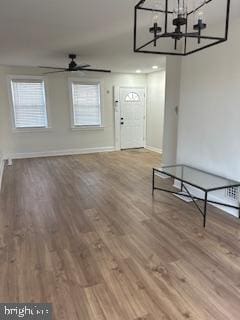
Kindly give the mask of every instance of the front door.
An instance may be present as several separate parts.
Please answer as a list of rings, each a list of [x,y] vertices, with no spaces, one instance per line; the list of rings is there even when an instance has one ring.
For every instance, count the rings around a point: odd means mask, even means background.
[[[120,88],[120,106],[121,128],[121,149],[135,148],[139,148],[144,147],[144,133],[145,111],[145,89],[141,88]]]

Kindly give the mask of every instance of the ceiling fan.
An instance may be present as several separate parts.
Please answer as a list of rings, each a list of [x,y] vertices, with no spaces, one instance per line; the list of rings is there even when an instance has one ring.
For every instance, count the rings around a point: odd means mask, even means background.
[[[45,74],[57,73],[64,72],[82,71],[95,72],[99,72],[110,73],[111,71],[112,70],[100,69],[96,69],[88,68],[92,66],[85,64],[78,65],[75,60],[77,58],[76,54],[69,54],[69,59],[71,59],[71,60],[67,68],[50,67],[46,66],[40,66],[40,68],[51,69],[56,71],[52,71],[44,73]]]

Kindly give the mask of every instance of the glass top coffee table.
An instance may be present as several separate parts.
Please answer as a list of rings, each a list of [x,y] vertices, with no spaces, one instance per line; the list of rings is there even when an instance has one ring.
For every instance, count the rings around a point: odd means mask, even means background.
[[[207,208],[207,204],[210,203],[237,209],[240,219],[240,211],[239,196],[240,182],[236,181],[223,177],[186,165],[174,165],[172,166],[166,166],[159,168],[153,168],[152,185],[152,192],[154,195],[154,190],[158,190],[174,194],[179,196],[183,196],[191,199],[203,217],[203,226],[206,227]],[[219,201],[215,201],[209,198],[210,193],[214,194],[214,192],[223,191],[228,190],[237,197],[238,206],[221,202]],[[175,183],[180,190],[181,191],[175,191],[156,186],[155,179],[156,181],[156,176],[163,178],[170,178],[174,179]],[[197,201],[203,201],[204,205],[203,210],[200,206]],[[199,193],[204,196],[201,196],[195,195]]]

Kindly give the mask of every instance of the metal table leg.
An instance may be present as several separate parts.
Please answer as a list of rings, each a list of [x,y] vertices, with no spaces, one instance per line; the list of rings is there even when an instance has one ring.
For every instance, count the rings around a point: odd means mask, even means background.
[[[184,173],[184,169],[182,166],[181,173],[181,179],[183,180]],[[183,191],[183,183],[181,180],[181,189],[180,189],[182,193]]]
[[[203,226],[205,229],[206,225],[206,221],[207,211],[208,197],[208,192],[205,192],[204,205],[204,209],[203,222]]]
[[[155,186],[155,169],[153,169],[152,178],[152,196],[154,194]]]

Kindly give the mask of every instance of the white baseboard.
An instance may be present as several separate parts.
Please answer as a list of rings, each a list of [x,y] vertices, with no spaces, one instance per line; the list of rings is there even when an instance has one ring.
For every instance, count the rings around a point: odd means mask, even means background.
[[[148,146],[146,144],[145,149],[158,153],[162,154],[162,149],[154,147]]]
[[[1,192],[2,180],[4,170],[4,166],[5,162],[1,157],[0,162],[0,190]]]
[[[12,154],[8,157],[11,159],[21,159],[32,158],[45,157],[58,156],[73,155],[88,154],[93,153],[110,152],[115,151],[115,147],[111,146],[112,147],[105,147],[91,148],[73,149],[55,150],[40,152],[22,153],[18,153]]]

